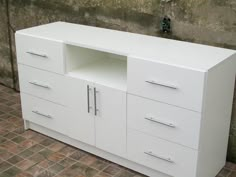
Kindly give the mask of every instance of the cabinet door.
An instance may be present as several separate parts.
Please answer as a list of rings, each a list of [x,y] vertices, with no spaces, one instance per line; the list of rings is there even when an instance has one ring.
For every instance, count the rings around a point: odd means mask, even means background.
[[[68,134],[70,137],[80,141],[91,145],[95,145],[95,134],[94,136],[95,130],[93,108],[88,106],[93,106],[93,100],[92,87],[93,85],[91,83],[81,80],[67,77],[69,78],[66,79],[68,83],[67,84],[68,89],[66,93],[68,94],[68,98],[71,102],[72,103],[68,107],[70,113],[71,114],[67,116],[68,120],[66,123],[65,121],[65,126],[69,126],[69,134]]]
[[[94,92],[94,97],[95,101],[94,102],[96,106],[97,110],[97,114],[95,115],[96,135],[96,147],[117,155],[125,157],[126,147],[126,93],[122,91],[117,90],[103,86],[97,85],[95,83]]]

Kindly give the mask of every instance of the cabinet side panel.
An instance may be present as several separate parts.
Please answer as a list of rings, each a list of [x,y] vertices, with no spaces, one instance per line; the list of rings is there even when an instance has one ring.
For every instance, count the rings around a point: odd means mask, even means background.
[[[230,124],[232,107],[234,87],[236,62],[235,63],[236,55],[229,58],[209,71],[206,77],[205,96],[203,108],[200,139],[199,152],[198,160],[197,177],[215,177],[217,174],[225,164]]]

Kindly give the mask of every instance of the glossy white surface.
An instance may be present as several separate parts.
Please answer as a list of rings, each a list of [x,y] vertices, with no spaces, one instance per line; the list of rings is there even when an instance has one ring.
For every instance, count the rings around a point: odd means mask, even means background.
[[[61,41],[66,44],[71,44],[77,46],[114,53],[126,56],[134,56],[143,58],[150,61],[157,61],[169,64],[174,65],[201,70],[207,70],[213,67],[232,55],[235,54],[235,51],[208,46],[191,43],[172,40],[167,39],[148,36],[137,34],[118,31],[82,25],[68,23],[62,22],[53,23],[18,31],[17,30],[17,34],[24,34],[42,38],[46,39],[55,40]]]
[[[72,86],[73,90],[71,94],[73,94],[73,100],[71,106],[69,106],[70,113],[68,115],[68,120],[67,125],[69,128],[68,132],[68,136],[72,138],[88,144],[91,145],[95,145],[95,122],[93,113],[93,109],[91,109],[89,113],[88,110],[88,103],[87,86],[92,86],[93,84],[89,82],[81,80],[67,79],[70,81],[66,82],[69,84],[66,86]],[[93,100],[91,96],[90,96],[89,99],[91,105]],[[92,94],[91,90],[89,94],[92,95]]]
[[[213,47],[159,38],[92,27],[61,22],[50,24],[18,31],[16,35],[16,42],[23,115],[25,122],[25,128],[30,128],[107,159],[128,167],[152,177],[215,177],[224,165],[226,157],[228,135],[229,131],[235,77],[236,73],[236,56],[235,51]]]
[[[199,112],[202,112],[202,108],[204,85],[205,73],[203,72],[177,67],[172,65],[168,65],[160,63],[151,62],[136,58],[128,58],[128,66],[127,87],[128,93],[134,94],[140,96],[151,99],[185,108]]]
[[[97,147],[111,153],[124,157],[126,156],[126,92],[121,91],[96,84],[95,83],[95,88],[97,92],[96,95],[96,102],[98,111],[95,117],[96,141],[96,147]]]
[[[34,68],[30,67],[26,65],[18,64],[18,68],[20,84],[20,90],[25,93],[34,95],[34,96],[57,103],[62,105],[66,105],[65,101],[65,97],[69,95],[65,95],[65,91],[67,90],[67,86],[65,84],[65,78],[60,75],[53,73]]]
[[[23,64],[49,71],[61,74],[65,73],[64,72],[63,46],[62,42],[58,41],[42,39],[29,36],[16,35],[16,42],[17,58],[17,62]]]
[[[225,164],[228,145],[228,141],[231,117],[234,89],[235,84],[236,68],[236,57],[231,57],[226,60],[220,65],[214,68],[208,73],[206,85],[205,95],[204,110],[202,114],[202,118],[200,136],[200,141],[198,159],[198,165],[197,176],[202,177],[216,176],[218,171],[220,171]]]
[[[200,128],[201,118],[201,114],[191,111],[173,106],[154,101],[131,95],[128,95],[127,104],[127,128],[140,131],[156,137],[180,144],[197,150],[199,145]],[[169,124],[174,126],[168,126]]]
[[[128,129],[127,138],[127,143],[128,141],[127,147],[128,159],[137,162],[135,163],[143,164],[149,167],[172,176],[177,177],[196,177],[197,154],[198,155],[197,151],[187,148],[181,146],[164,140],[152,137],[140,132]],[[153,156],[145,153],[147,152],[152,152]],[[169,159],[173,162],[169,162],[162,159]]]
[[[45,127],[64,134],[68,134],[67,129],[67,127],[65,127],[65,122],[67,122],[67,114],[68,112],[65,107],[46,101],[45,100],[34,97],[27,94],[21,93],[22,111],[24,119],[35,123]]]
[[[85,80],[103,85],[109,87],[123,91],[127,91],[127,63],[126,61],[118,60],[105,59],[101,59],[101,60],[88,64],[86,66],[76,69],[73,70],[68,73],[68,76],[80,79]]]

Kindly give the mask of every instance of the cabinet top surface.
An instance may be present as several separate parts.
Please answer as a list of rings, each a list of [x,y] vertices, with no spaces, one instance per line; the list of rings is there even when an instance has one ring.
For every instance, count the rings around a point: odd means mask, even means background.
[[[135,57],[147,60],[169,64],[197,70],[206,71],[228,58],[236,53],[236,51],[232,50],[197,44],[191,43],[144,35],[101,28],[94,27],[63,22],[57,22],[53,23],[17,31],[16,35],[21,34],[33,36],[47,39],[60,41],[64,43],[87,48],[113,53],[130,57]]]

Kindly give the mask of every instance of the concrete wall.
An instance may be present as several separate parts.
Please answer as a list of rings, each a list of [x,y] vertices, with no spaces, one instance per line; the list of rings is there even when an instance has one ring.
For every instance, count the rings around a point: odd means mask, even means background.
[[[9,37],[7,21],[7,13],[6,4],[4,0],[0,0],[0,82],[10,87],[13,87],[12,70],[11,65],[9,43]]]
[[[172,0],[169,2],[164,2],[161,0],[64,0],[0,0],[0,82],[10,87],[18,87],[17,78],[17,71],[15,55],[14,36],[14,31],[24,28],[60,20],[65,21],[120,30],[151,35],[204,44],[223,47],[227,48],[236,49],[236,0]],[[234,104],[234,110],[232,118],[232,123],[230,137],[228,159],[232,161],[236,162],[236,104]],[[160,21],[166,14],[172,19],[172,34],[163,34],[160,30]],[[10,27],[10,39],[12,45],[9,45],[8,28]],[[11,58],[13,61],[14,69],[11,68]],[[10,21],[10,26],[7,23],[8,18]],[[7,4],[9,5],[7,9]]]

